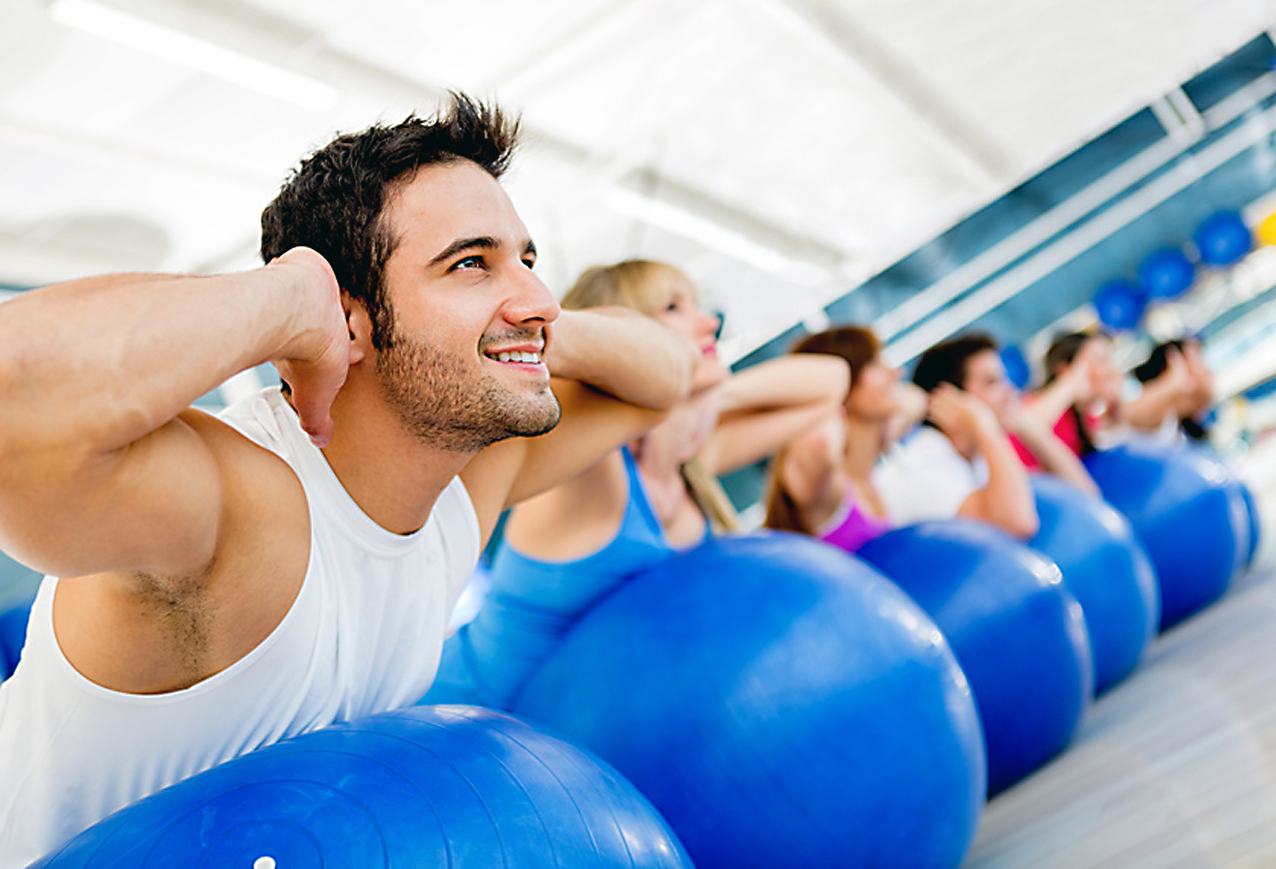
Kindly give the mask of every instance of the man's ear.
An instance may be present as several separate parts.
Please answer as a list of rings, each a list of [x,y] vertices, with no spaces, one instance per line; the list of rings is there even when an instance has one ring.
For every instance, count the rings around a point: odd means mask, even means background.
[[[373,348],[372,341],[372,326],[371,319],[364,305],[351,297],[343,291],[342,300],[350,337],[350,365],[356,364],[370,354]]]

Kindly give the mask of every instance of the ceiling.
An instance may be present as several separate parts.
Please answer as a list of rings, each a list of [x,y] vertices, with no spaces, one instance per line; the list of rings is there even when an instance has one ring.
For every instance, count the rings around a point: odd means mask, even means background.
[[[340,132],[433,109],[449,87],[494,99],[522,113],[527,140],[506,184],[541,250],[538,270],[559,294],[586,266],[636,255],[668,260],[686,269],[727,319],[727,355],[735,359],[816,312],[833,299],[1271,26],[1276,6],[1267,0],[672,0],[469,0],[459,3],[359,0],[0,0],[0,286],[28,287],[86,273],[136,269],[205,272],[254,266],[259,213],[298,158]]]

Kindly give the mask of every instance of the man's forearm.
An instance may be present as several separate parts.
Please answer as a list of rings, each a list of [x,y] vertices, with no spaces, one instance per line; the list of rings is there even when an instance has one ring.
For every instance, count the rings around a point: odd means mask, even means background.
[[[694,366],[698,360],[698,350],[690,340],[652,319],[627,309],[600,308],[582,311],[564,311],[552,327],[546,362],[554,376],[583,382],[628,403],[657,410],[666,410],[687,396]]]
[[[1038,525],[1035,499],[1026,470],[1003,432],[998,430],[981,432],[978,442],[978,447],[988,465],[988,482],[984,490],[984,506],[986,518],[1013,534],[1026,538],[1036,533]]]

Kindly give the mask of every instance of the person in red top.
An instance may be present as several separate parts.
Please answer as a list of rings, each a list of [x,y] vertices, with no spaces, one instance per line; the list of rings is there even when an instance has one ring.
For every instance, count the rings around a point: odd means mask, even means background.
[[[1152,388],[1146,388],[1135,398],[1127,401],[1121,396],[1126,374],[1112,359],[1111,339],[1104,334],[1081,331],[1063,334],[1055,338],[1046,352],[1044,362],[1046,381],[1029,399],[1025,406],[1026,411],[1053,429],[1056,435],[1080,457],[1141,434],[1155,433],[1174,412],[1181,396],[1195,389],[1185,365],[1177,356],[1170,371]],[[1019,456],[1031,470],[1040,467],[1039,457],[1018,445]]]
[[[1059,335],[1051,343],[1044,357],[1045,383],[1029,396],[1026,405],[1027,412],[1053,429],[1054,433],[1080,458],[1096,450],[1109,434],[1125,423],[1120,393],[1122,374],[1111,358],[1110,339],[1104,334],[1078,331]],[[1037,457],[1030,451],[1018,445],[1019,456],[1031,470],[1040,467]]]

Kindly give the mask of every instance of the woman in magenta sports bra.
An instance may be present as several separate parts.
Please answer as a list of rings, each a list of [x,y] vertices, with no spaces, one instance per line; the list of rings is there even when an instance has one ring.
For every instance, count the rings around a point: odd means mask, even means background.
[[[924,398],[901,382],[899,370],[886,365],[880,356],[881,344],[868,329],[847,326],[832,329],[806,337],[791,349],[793,354],[821,354],[843,358],[850,368],[852,384],[843,406],[806,435],[789,443],[774,457],[769,474],[766,527],[809,534],[852,553],[893,526],[870,477],[873,469],[892,437],[924,413]]]

